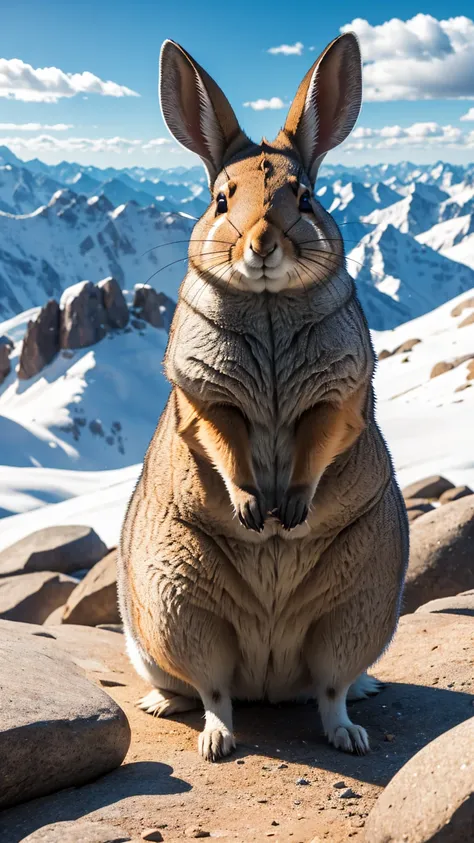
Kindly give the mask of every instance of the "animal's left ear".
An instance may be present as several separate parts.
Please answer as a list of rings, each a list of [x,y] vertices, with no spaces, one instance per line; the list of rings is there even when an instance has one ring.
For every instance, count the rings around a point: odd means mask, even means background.
[[[285,133],[289,136],[298,149],[305,169],[314,184],[320,163],[327,152],[345,140],[354,126],[360,110],[362,95],[362,80],[361,57],[358,41],[354,33],[346,33],[335,39],[323,52],[310,69],[304,78],[291,105],[284,128]]]

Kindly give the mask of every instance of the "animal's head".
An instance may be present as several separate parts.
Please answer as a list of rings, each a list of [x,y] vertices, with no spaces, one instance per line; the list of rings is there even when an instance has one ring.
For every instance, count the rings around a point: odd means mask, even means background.
[[[161,55],[160,93],[163,116],[171,133],[180,144],[200,156],[207,170],[212,198],[210,206],[195,227],[189,250],[189,260],[196,270],[211,280],[254,292],[273,292],[314,283],[336,274],[343,262],[343,245],[337,226],[312,195],[319,166],[326,153],[344,140],[355,124],[361,105],[361,57],[356,37],[348,32],[331,43],[307,72],[292,103],[284,126],[274,142],[253,143],[241,129],[233,110],[220,88],[183,48],[171,41],[164,42]]]

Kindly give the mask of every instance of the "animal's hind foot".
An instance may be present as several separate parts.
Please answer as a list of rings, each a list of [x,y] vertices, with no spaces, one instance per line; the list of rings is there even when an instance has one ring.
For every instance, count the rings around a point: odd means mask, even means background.
[[[206,760],[211,762],[215,762],[232,753],[236,746],[234,737],[232,733],[226,729],[217,729],[205,729],[200,734],[198,740],[198,750],[200,755]]]
[[[363,672],[350,687],[348,692],[347,699],[349,702],[353,701],[362,700],[377,694],[387,686],[375,677]]]
[[[142,710],[151,715],[157,717],[163,717],[192,710],[198,707],[198,703],[197,699],[193,699],[164,690],[155,688],[137,702],[137,706]]]

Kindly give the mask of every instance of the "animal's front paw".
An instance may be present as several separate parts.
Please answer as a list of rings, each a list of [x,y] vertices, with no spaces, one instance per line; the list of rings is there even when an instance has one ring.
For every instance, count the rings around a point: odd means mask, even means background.
[[[198,738],[198,752],[204,759],[211,762],[215,762],[228,755],[234,750],[236,745],[234,737],[232,733],[223,727],[222,729],[205,729],[200,734]]]
[[[281,503],[274,513],[282,525],[284,529],[289,530],[293,529],[306,521],[308,515],[311,502],[311,491],[307,485],[296,485],[289,488],[285,494]]]
[[[241,524],[246,528],[260,533],[264,529],[265,515],[265,510],[263,498],[258,490],[255,487],[237,488],[233,495],[233,504],[238,518]]]

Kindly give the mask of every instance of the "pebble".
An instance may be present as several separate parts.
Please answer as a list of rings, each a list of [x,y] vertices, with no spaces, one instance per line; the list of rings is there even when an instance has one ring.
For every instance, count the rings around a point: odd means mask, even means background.
[[[310,781],[302,777],[301,777],[296,780],[296,785],[301,786],[310,785]]]
[[[185,830],[185,836],[189,838],[205,838],[210,837],[210,832],[203,829],[199,827],[191,827]]]
[[[339,794],[339,798],[349,799],[353,798],[357,799],[361,798],[361,795],[354,792],[351,788],[347,788],[347,789]]]
[[[141,838],[146,841],[152,841],[155,843],[160,843],[160,841],[163,841],[163,837],[161,833],[158,829],[154,828],[150,828],[144,830],[141,835]]]
[[[341,789],[346,787],[346,785],[344,781],[339,781],[335,783],[334,782],[333,787],[337,789]]]
[[[280,763],[277,767],[277,769],[287,769],[288,767],[289,766],[285,763]]]
[[[245,763],[244,759],[237,759],[235,763],[238,765],[243,765]]]

